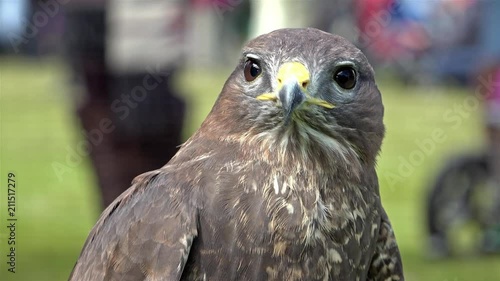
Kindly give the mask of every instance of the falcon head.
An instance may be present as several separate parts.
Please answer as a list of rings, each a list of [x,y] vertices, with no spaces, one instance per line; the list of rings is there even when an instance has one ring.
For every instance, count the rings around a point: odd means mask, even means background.
[[[243,49],[239,63],[227,81],[208,121],[212,127],[216,122],[224,133],[218,135],[246,143],[271,159],[279,159],[286,161],[321,159],[336,165],[345,163],[346,168],[355,162],[373,164],[379,151],[384,134],[383,115],[383,107],[380,93],[375,83],[373,69],[361,51],[344,38],[311,28],[303,29],[281,29],[258,37],[248,43]]]

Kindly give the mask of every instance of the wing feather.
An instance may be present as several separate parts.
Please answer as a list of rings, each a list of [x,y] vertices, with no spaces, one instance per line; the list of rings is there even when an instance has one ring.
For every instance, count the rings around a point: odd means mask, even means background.
[[[379,234],[374,255],[372,258],[367,280],[370,281],[377,281],[381,280],[388,281],[404,281],[403,267],[399,249],[396,240],[395,235],[387,215],[383,209],[381,224],[379,228]]]
[[[141,175],[135,179],[132,186],[119,197],[104,211],[96,225],[92,230],[86,242],[70,277],[69,281],[130,280],[180,280],[193,240],[197,235],[197,207],[189,205],[189,200],[185,200],[186,195],[185,186],[177,178],[175,183],[169,179],[169,175],[162,170],[158,170]]]

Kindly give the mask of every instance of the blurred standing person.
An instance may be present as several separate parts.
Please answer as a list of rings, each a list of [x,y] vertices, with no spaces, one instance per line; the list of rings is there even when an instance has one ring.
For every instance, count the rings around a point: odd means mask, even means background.
[[[392,0],[355,0],[355,12],[358,29],[358,38],[357,42],[360,47],[375,64],[387,66],[395,70],[394,72],[405,82],[410,82],[414,80],[419,66],[418,62],[427,49],[430,47],[430,42],[426,31],[423,24],[425,21],[425,11],[430,10],[438,1],[414,1]]]
[[[79,90],[79,94],[75,94],[77,114],[90,145],[90,156],[102,195],[103,206],[107,206],[120,194],[129,187],[133,178],[141,173],[162,167],[176,153],[177,147],[181,142],[181,133],[185,106],[183,101],[178,97],[173,81],[174,75],[179,67],[182,56],[185,6],[184,1],[162,0],[141,1],[137,0],[73,0],[66,5],[67,21],[66,39],[67,43],[67,53]]]

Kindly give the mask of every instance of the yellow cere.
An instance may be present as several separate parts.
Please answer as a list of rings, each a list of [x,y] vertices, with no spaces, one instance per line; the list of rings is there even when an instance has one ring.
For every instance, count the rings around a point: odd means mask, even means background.
[[[280,89],[286,81],[292,78],[295,78],[299,85],[304,89],[303,85],[309,83],[310,76],[309,72],[303,64],[299,62],[288,62],[283,64],[280,68],[278,72],[278,88]]]

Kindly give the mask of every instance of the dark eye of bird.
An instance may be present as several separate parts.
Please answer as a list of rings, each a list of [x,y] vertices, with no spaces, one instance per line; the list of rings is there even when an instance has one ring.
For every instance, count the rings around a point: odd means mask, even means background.
[[[250,82],[256,79],[260,74],[262,70],[257,60],[249,59],[245,62],[244,73],[244,74],[246,81]]]
[[[336,71],[333,77],[336,83],[341,87],[345,89],[351,89],[355,86],[356,82],[356,72],[350,67],[342,67]]]

